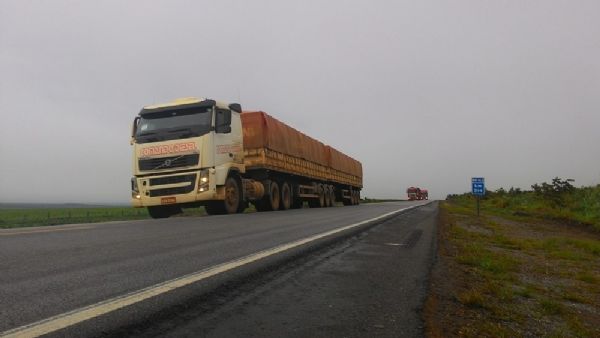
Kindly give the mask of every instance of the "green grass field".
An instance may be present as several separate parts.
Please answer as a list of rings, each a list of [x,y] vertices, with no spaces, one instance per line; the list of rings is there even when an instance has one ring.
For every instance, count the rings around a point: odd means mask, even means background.
[[[117,207],[92,207],[88,208],[38,208],[16,209],[0,209],[0,228],[10,228],[53,225],[102,222],[111,221],[127,220],[146,219],[150,218],[145,208]],[[196,208],[192,209],[185,209],[183,216],[204,215],[205,213],[203,208]]]

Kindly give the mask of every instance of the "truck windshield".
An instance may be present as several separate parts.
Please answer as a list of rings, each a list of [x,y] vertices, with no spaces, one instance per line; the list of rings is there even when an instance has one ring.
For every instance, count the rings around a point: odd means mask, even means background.
[[[182,109],[142,115],[136,129],[136,142],[141,143],[154,142],[168,140],[186,138],[199,136],[207,133],[211,130],[212,112],[212,107],[196,108]]]

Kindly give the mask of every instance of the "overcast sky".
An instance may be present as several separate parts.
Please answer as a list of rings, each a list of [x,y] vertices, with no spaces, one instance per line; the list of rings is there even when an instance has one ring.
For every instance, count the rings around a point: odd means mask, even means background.
[[[241,103],[244,109],[260,109],[363,162],[365,197],[404,197],[407,185],[429,188],[434,198],[470,190],[470,177],[483,175],[489,188],[528,186],[557,176],[576,179],[576,185],[600,184],[600,1],[240,1],[0,1],[0,202],[74,202],[127,203],[130,197],[131,155],[129,136],[131,122],[142,106],[191,95]]]

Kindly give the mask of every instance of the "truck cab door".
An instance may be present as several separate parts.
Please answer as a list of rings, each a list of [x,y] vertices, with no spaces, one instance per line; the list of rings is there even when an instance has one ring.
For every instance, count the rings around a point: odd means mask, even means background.
[[[219,168],[223,168],[224,170],[228,170],[232,162],[240,162],[243,157],[241,126],[241,121],[238,113],[233,112],[228,109],[217,108],[215,110],[215,122],[214,145],[215,148],[214,163],[218,175],[217,184],[220,184],[222,179],[224,183],[225,178],[222,173],[219,173]]]

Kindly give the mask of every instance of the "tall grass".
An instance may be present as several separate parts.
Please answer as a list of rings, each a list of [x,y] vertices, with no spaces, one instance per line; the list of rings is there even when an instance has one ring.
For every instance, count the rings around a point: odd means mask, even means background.
[[[592,187],[573,188],[569,191],[557,192],[552,197],[532,191],[508,190],[500,189],[494,192],[488,191],[481,201],[482,210],[506,216],[521,217],[534,217],[567,221],[575,223],[580,223],[589,225],[596,230],[600,231],[600,185]],[[475,204],[475,197],[468,193],[460,195],[451,195],[447,197],[465,208],[472,208]]]

